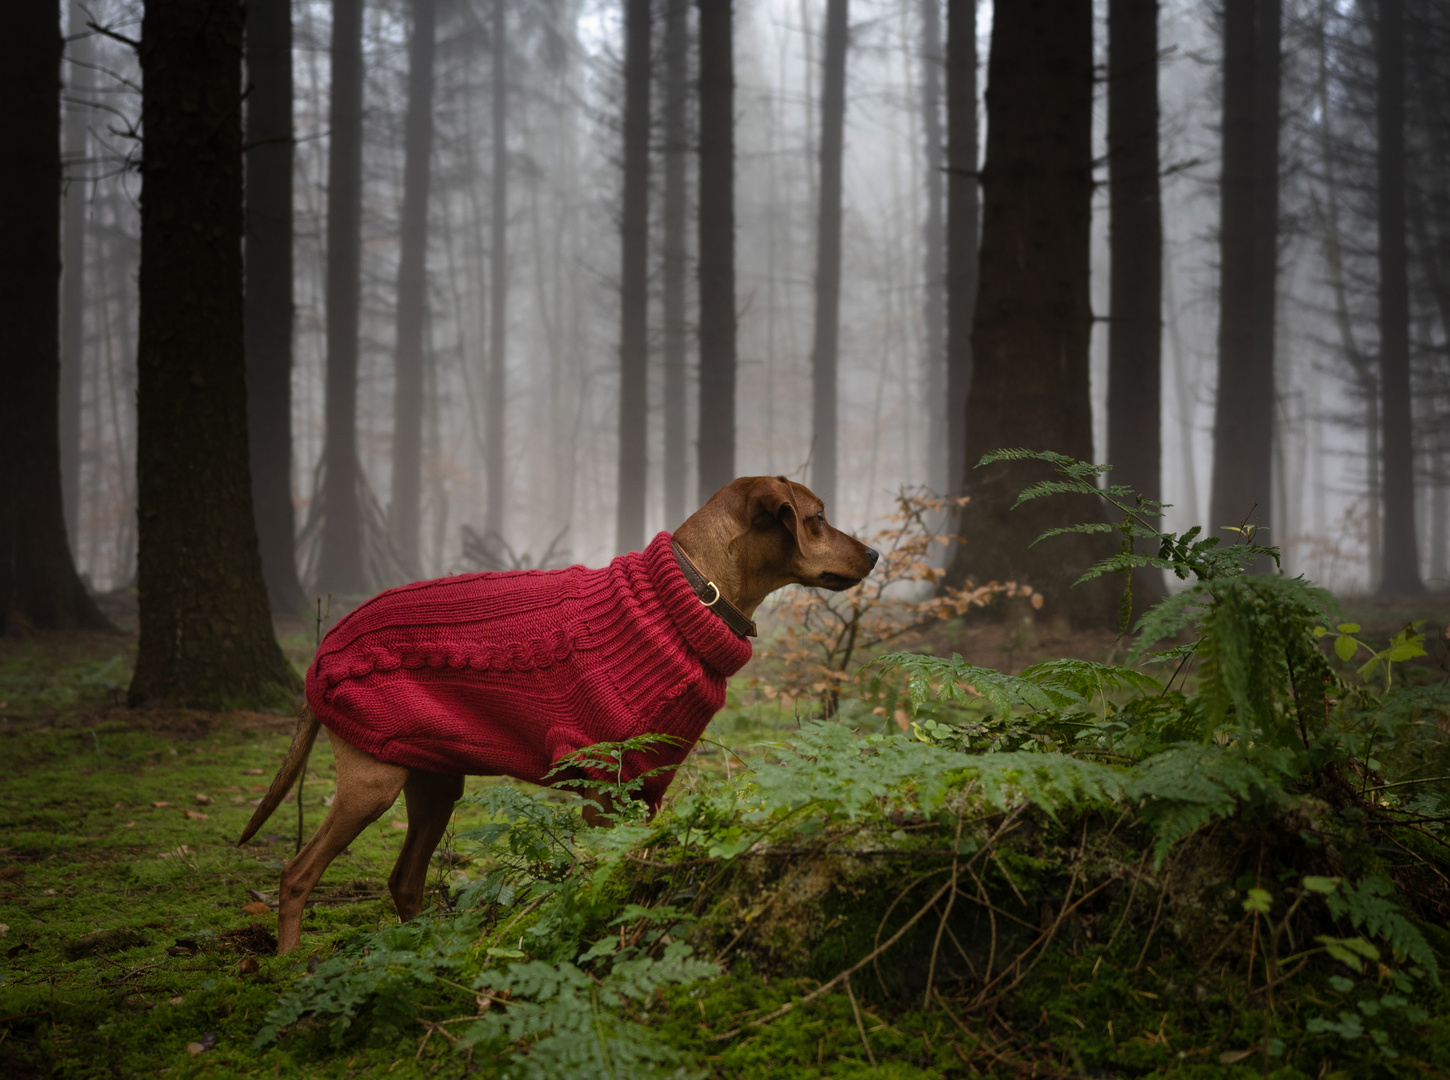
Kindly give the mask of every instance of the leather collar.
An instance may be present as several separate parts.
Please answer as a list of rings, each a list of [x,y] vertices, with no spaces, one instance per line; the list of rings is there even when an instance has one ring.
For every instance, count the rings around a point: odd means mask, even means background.
[[[703,605],[709,608],[734,632],[741,637],[757,637],[756,623],[725,598],[716,585],[705,577],[679,545],[672,540],[671,548],[677,563],[694,593]]]

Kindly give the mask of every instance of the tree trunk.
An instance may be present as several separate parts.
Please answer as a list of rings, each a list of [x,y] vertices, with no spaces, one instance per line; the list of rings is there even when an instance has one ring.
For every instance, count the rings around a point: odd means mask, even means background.
[[[648,224],[651,50],[651,0],[630,0],[626,3],[624,70],[625,88],[621,242],[621,273],[620,384],[616,552],[642,551],[644,544],[647,460],[648,270],[649,228]]]
[[[686,269],[686,164],[688,149],[687,103],[689,50],[688,23],[689,0],[666,0],[663,50],[665,67],[664,116],[663,263],[662,267],[664,439],[663,468],[665,523],[671,530],[686,518],[686,359],[687,343],[685,293]]]
[[[134,705],[158,703],[217,708],[248,701],[281,704],[300,687],[272,632],[252,510],[248,457],[243,330],[241,65],[243,36],[242,4],[236,0],[152,0],[145,6],[141,44],[143,149],[138,408],[138,476],[140,644],[129,700]]]
[[[945,275],[944,192],[943,174],[945,162],[941,116],[941,74],[944,63],[941,35],[941,0],[921,0],[921,49],[922,76],[921,99],[926,166],[925,181],[927,207],[923,227],[924,255],[924,296],[923,319],[926,379],[928,488],[933,492],[946,492],[949,469],[946,439]]]
[[[93,52],[88,17],[80,0],[69,0],[67,19],[70,65],[64,125],[65,156],[64,209],[62,273],[60,403],[59,431],[63,494],[68,538],[72,552],[77,550],[79,534],[81,467],[82,393],[84,360],[86,215],[87,211],[87,150],[90,110],[80,103],[91,95]]]
[[[1209,523],[1213,531],[1247,521],[1266,526],[1271,520],[1271,459],[1274,382],[1273,374],[1274,294],[1277,266],[1278,0],[1259,0],[1256,24],[1255,0],[1225,0],[1224,33],[1218,375],[1214,436],[1214,460]]]
[[[333,0],[330,124],[328,176],[326,321],[327,341],[323,499],[324,517],[317,588],[323,591],[357,595],[368,588],[363,568],[356,426],[356,408],[359,328],[362,105],[362,0]]]
[[[978,299],[979,267],[978,234],[979,200],[977,106],[976,0],[948,0],[946,82],[948,138],[946,269],[946,442],[947,461],[946,492],[960,494],[970,465],[967,453],[967,402],[973,376],[973,329]]]
[[[249,92],[246,102],[246,222],[244,316],[250,469],[259,548],[271,609],[295,614],[306,604],[295,561],[295,513],[292,498],[292,398],[293,264],[292,241],[293,123],[292,26],[289,0],[251,0],[246,14],[246,58]]]
[[[1377,103],[1378,140],[1378,201],[1380,356],[1383,401],[1384,519],[1380,594],[1386,596],[1420,595],[1424,590],[1418,565],[1415,519],[1414,459],[1409,360],[1409,300],[1405,219],[1405,66],[1404,13],[1402,0],[1379,0]]]
[[[736,312],[735,307],[735,275],[732,0],[699,0],[699,204],[698,208],[700,377],[699,381],[698,501],[704,501],[735,477]]]
[[[982,180],[985,207],[980,265],[981,284],[972,343],[974,363],[966,414],[965,488],[972,500],[962,514],[963,544],[954,558],[952,578],[1028,582],[1046,595],[1050,608],[1083,625],[1108,623],[1117,609],[1115,583],[1105,578],[1069,590],[1070,583],[1106,549],[1101,537],[1058,538],[1031,546],[1043,530],[1101,516],[1097,506],[1080,500],[1045,499],[1011,510],[1018,492],[1045,475],[1037,463],[1001,463],[982,469],[971,469],[981,455],[998,448],[1026,445],[1087,459],[1092,455],[1092,420],[1089,394],[1091,155],[1093,49],[1091,0],[1002,0],[995,7],[987,89],[987,155]]]
[[[390,531],[399,558],[411,576],[420,577],[421,461],[424,369],[424,332],[427,313],[426,257],[428,240],[428,208],[433,127],[435,24],[435,0],[412,0],[413,25],[409,48],[409,94],[405,136],[404,192],[400,231],[395,367],[394,428]]]
[[[1108,133],[1111,262],[1108,376],[1108,461],[1114,465],[1113,482],[1129,485],[1150,500],[1161,500],[1161,440],[1162,241],[1158,140],[1157,0],[1109,0]]]
[[[92,602],[75,570],[66,536],[58,414],[60,370],[59,314],[61,149],[60,104],[62,46],[59,3],[34,3],[17,6],[0,41],[0,91],[9,109],[8,151],[0,162],[0,249],[6,253],[0,269],[0,325],[5,328],[0,370],[6,391],[0,397],[0,467],[6,469],[0,498],[0,631],[12,608],[37,628],[106,627],[107,622]]]
[[[506,471],[505,464],[505,359],[508,283],[507,230],[508,221],[507,36],[506,18],[507,0],[495,0],[492,18],[492,130],[491,287],[490,335],[485,393],[485,454],[487,481],[485,531],[501,534],[504,528]]]
[[[820,192],[818,211],[815,321],[812,357],[813,407],[812,487],[828,508],[837,508],[838,349],[841,259],[842,177],[845,101],[845,73],[848,38],[848,0],[827,0],[825,29],[821,107]]]

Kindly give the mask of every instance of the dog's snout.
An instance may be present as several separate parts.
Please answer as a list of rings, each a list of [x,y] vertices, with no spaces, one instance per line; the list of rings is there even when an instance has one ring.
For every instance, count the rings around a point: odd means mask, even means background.
[[[874,549],[867,547],[865,553],[873,567],[874,567],[880,557],[879,552]]]

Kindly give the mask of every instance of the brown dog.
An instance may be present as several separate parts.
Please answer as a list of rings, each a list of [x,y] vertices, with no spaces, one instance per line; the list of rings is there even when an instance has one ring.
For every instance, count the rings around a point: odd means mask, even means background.
[[[720,490],[673,534],[673,542],[685,554],[679,565],[700,603],[714,610],[737,633],[754,633],[749,617],[768,594],[790,583],[841,591],[855,585],[873,569],[878,553],[826,523],[822,501],[803,486],[781,477],[739,478]],[[336,764],[337,793],[321,827],[282,872],[279,894],[278,953],[286,953],[300,943],[301,919],[306,899],[328,865],[359,833],[392,806],[401,790],[406,800],[408,829],[388,885],[401,919],[407,922],[421,911],[429,861],[446,828],[455,802],[463,792],[464,776],[388,763],[330,731]],[[303,768],[320,725],[310,706],[303,710],[287,758],[238,842],[245,843],[275,810]],[[600,813],[586,803],[586,821],[602,824]],[[608,801],[592,791],[585,794],[604,806]]]

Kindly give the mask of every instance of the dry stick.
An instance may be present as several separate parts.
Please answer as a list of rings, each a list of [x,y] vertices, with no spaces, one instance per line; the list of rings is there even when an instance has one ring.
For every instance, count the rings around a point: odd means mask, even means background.
[[[1132,907],[1137,890],[1142,879],[1142,869],[1148,858],[1150,853],[1146,851],[1139,863],[1138,872],[1134,876],[1128,899],[1125,905],[1123,913],[1108,942],[1104,951],[1104,955],[1110,953],[1120,931],[1125,924]]]
[[[939,922],[930,958],[922,1009],[929,1008],[931,993],[941,940],[952,910],[958,890],[955,885],[959,875],[959,854],[954,854],[951,869],[951,881],[953,886],[948,895],[944,911]],[[954,852],[959,852],[962,827],[963,813],[959,811],[954,842]],[[964,795],[963,812],[966,806]]]
[[[1131,972],[1135,973],[1141,970],[1145,962],[1147,952],[1160,921],[1162,911],[1168,890],[1168,880],[1166,875],[1156,908],[1153,921],[1137,961]]]
[[[853,991],[849,976],[845,981],[845,989],[850,1002],[861,1039],[871,1065],[874,1069],[878,1066],[866,1033],[858,1004]]]
[[[997,927],[995,915],[995,908],[988,899],[982,882],[975,872],[967,869],[977,886],[978,892],[978,902],[986,907],[988,912],[990,931],[989,954],[986,969],[986,976],[990,980],[994,968],[997,945]]]

